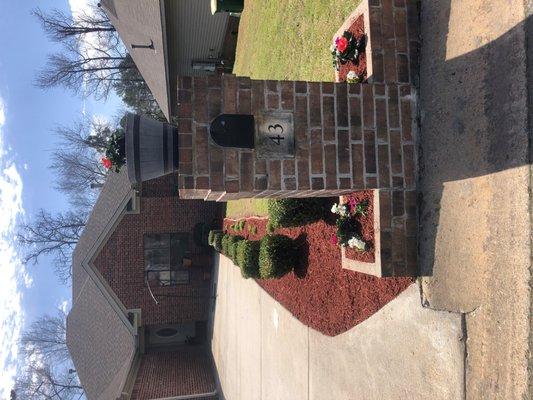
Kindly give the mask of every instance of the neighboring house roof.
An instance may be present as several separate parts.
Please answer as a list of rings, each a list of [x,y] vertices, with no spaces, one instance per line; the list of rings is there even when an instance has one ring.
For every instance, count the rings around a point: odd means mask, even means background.
[[[170,121],[171,103],[166,40],[166,31],[164,13],[164,1],[156,0],[103,0],[100,4],[105,11],[118,33],[166,118]],[[152,44],[154,48],[140,48],[135,46],[144,46]]]
[[[72,308],[67,318],[67,345],[88,399],[114,400],[120,396],[136,352],[136,331],[128,319],[126,309],[112,291],[96,269],[92,267],[92,262],[99,250],[124,214],[127,203],[132,197],[133,193],[125,168],[119,173],[110,173],[95,205],[73,254],[73,267]]]

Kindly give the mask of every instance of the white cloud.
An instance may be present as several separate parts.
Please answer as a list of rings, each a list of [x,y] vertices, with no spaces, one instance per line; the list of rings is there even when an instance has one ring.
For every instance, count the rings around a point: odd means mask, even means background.
[[[3,132],[6,121],[6,108],[3,100],[0,96],[0,372],[0,398],[7,398],[17,371],[18,344],[24,319],[24,315],[22,307],[22,290],[24,286],[31,285],[31,278],[26,272],[20,260],[13,242],[15,228],[18,218],[24,214],[22,202],[22,193],[23,185],[21,177],[13,161],[9,156],[9,146],[6,151]]]
[[[86,0],[69,0],[68,2],[72,15],[75,16],[90,10],[92,4],[94,4],[94,1]]]
[[[63,299],[60,303],[58,308],[65,314],[66,314],[69,312],[70,308],[70,301],[67,299]]]

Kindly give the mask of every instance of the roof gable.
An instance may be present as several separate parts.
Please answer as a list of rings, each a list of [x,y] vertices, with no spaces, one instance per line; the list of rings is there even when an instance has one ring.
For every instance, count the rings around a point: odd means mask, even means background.
[[[106,283],[92,266],[92,261],[124,214],[126,205],[134,194],[124,168],[120,173],[109,174],[73,254],[73,267],[72,308],[67,319],[67,345],[80,379],[89,399],[117,399],[125,383],[136,349],[135,329],[128,320],[125,309]]]

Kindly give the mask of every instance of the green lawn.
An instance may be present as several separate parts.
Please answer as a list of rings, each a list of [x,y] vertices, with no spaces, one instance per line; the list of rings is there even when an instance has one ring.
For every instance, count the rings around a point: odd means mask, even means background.
[[[242,199],[240,200],[233,200],[227,202],[226,213],[226,217],[236,219],[252,216],[268,216],[268,206],[267,208],[268,200],[266,199]]]
[[[346,19],[359,4],[359,0],[350,1],[345,0],[247,0],[240,23],[234,74],[242,76],[248,76],[258,79],[333,81],[334,75],[329,48],[334,34]]]

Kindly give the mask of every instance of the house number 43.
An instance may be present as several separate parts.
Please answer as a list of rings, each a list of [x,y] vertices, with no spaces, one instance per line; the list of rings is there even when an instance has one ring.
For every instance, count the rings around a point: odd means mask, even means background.
[[[291,112],[279,111],[262,111],[254,115],[256,126],[254,141],[254,147],[257,157],[261,159],[283,159],[294,158],[295,147],[294,128],[293,115]]]
[[[285,139],[281,134],[285,133],[283,128],[280,124],[276,124],[274,125],[269,125],[268,128],[269,133],[277,135],[275,136],[270,135],[269,138],[271,140],[277,145],[281,145],[281,141]]]

